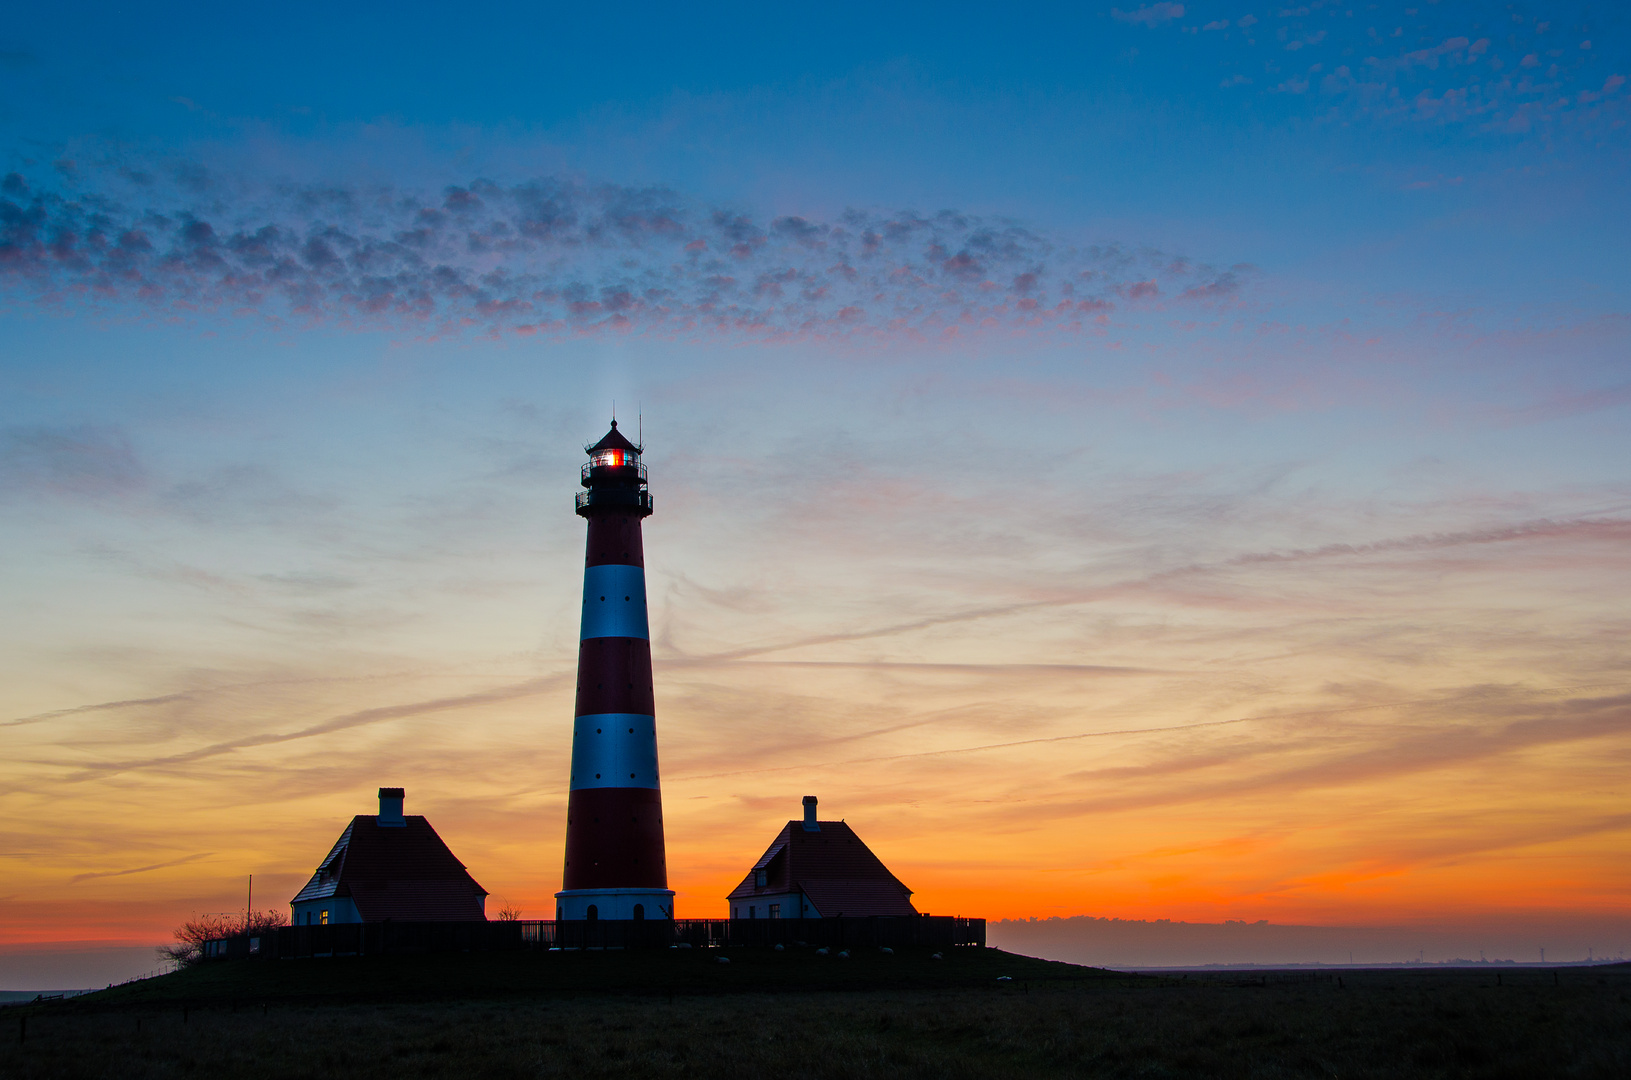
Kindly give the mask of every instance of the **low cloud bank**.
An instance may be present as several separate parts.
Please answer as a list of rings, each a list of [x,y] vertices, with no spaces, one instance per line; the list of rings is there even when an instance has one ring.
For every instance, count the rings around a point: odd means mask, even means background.
[[[1018,953],[1074,963],[1119,968],[1237,965],[1442,963],[1455,961],[1541,963],[1566,963],[1631,957],[1631,919],[1595,916],[1469,920],[1465,922],[1395,927],[1288,925],[1254,922],[1194,923],[1165,920],[1146,921],[1078,916],[1067,918],[993,921],[988,926],[988,944]]]
[[[890,334],[944,337],[975,329],[1059,328],[1078,331],[1118,307],[1218,301],[1237,291],[1251,268],[1206,266],[1156,250],[1074,245],[1020,224],[946,210],[929,215],[851,210],[830,221],[793,215],[765,218],[706,204],[668,189],[541,179],[506,186],[483,180],[448,186],[435,197],[391,188],[312,186],[265,188],[180,168],[172,180],[131,168],[94,176],[61,161],[55,174],[32,178],[10,172],[0,184],[0,287],[30,302],[133,304],[170,313],[258,314],[280,320],[335,321],[429,334],[575,334],[617,330],[671,335],[722,334],[756,340]]]
[[[168,967],[160,961],[156,946],[107,945],[84,942],[65,942],[0,946],[0,992],[48,992],[99,988],[160,972]]]

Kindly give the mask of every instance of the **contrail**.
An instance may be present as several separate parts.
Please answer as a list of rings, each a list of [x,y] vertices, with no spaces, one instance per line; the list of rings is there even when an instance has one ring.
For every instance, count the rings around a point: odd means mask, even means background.
[[[86,880],[134,875],[187,864],[211,856],[213,852],[204,852],[169,861],[140,867],[121,870],[83,873],[70,878],[70,884],[75,884]]]

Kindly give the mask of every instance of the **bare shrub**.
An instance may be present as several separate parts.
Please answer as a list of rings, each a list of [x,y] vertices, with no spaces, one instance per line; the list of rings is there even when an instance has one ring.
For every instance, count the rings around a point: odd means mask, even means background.
[[[506,901],[495,916],[497,921],[512,922],[520,920],[521,914],[521,909]]]
[[[204,942],[240,935],[253,935],[269,931],[286,924],[288,918],[285,912],[274,909],[263,911],[252,911],[244,915],[233,913],[207,913],[188,920],[174,931],[175,944],[159,947],[160,958],[174,963],[179,967],[188,967],[202,960]]]

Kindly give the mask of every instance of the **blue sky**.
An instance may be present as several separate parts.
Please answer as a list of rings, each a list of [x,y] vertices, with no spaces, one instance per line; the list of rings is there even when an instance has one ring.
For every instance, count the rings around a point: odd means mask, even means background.
[[[251,872],[291,892],[373,784],[405,783],[486,885],[540,912],[556,884],[581,525],[565,508],[583,442],[643,411],[657,505],[648,540],[671,857],[686,911],[712,911],[749,851],[807,787],[848,804],[934,910],[1356,922],[1491,909],[1491,886],[1527,919],[1621,909],[1630,883],[1602,857],[1625,839],[1608,778],[1624,761],[1627,404],[1627,24],[1608,4],[1160,4],[1004,11],[970,7],[487,9],[40,6],[17,13],[0,34],[0,522],[6,724],[0,796],[21,887],[0,901],[25,939],[142,940]],[[90,819],[124,823],[86,841]]]

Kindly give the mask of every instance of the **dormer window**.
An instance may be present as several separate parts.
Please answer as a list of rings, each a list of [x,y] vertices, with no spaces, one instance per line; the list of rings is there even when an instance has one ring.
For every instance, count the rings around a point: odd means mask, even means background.
[[[755,886],[761,888],[766,887],[768,883],[768,870],[764,868],[760,868],[755,871]]]

